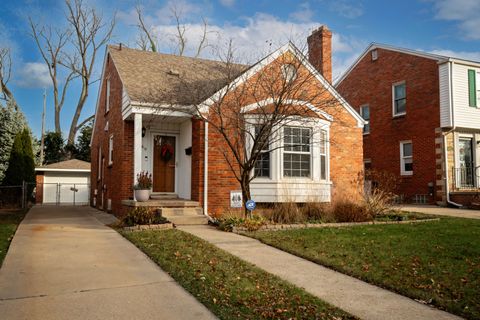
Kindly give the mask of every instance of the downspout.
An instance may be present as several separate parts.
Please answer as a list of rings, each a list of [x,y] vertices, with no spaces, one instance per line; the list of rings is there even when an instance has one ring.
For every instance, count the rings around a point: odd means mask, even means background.
[[[204,211],[204,215],[206,215],[210,221],[211,220],[212,220],[208,213],[208,123],[209,122],[205,121],[204,132],[204,192],[203,197]]]
[[[447,148],[447,140],[446,136],[449,134],[454,132],[456,128],[454,118],[455,111],[454,113],[453,96],[453,72],[452,63],[453,62],[449,61],[449,85],[450,91],[449,98],[449,102],[451,114],[451,120],[452,128],[448,131],[443,134],[443,138],[445,171],[445,188],[447,205],[449,204],[458,207],[462,207],[463,205],[457,203],[450,200],[449,185],[448,159]]]

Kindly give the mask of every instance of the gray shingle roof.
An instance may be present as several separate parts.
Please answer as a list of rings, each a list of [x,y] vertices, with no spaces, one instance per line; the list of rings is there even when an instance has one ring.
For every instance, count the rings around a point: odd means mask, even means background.
[[[41,171],[41,169],[52,169],[69,170],[67,169],[76,170],[90,170],[91,166],[90,167],[90,162],[86,162],[81,160],[75,159],[70,159],[72,160],[68,160],[50,164],[42,166],[36,168],[37,171]]]
[[[131,101],[160,104],[169,104],[190,105],[202,102],[246,70],[249,66],[237,64],[228,65],[224,62],[138,50],[115,46],[109,46],[108,50],[129,96]]]

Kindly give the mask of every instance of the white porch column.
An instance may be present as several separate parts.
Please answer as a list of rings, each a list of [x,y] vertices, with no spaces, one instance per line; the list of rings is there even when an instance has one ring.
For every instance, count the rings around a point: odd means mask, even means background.
[[[142,168],[142,114],[140,113],[135,113],[134,116],[134,152],[133,150],[134,158],[134,183],[136,183],[136,180],[137,174],[141,172]]]

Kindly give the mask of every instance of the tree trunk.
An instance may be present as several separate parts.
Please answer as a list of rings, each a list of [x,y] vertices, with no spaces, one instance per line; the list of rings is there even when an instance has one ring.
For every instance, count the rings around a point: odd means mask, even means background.
[[[249,180],[249,176],[248,172],[246,173],[242,173],[241,176],[241,181],[240,181],[242,192],[242,196],[244,209],[244,213],[245,217],[251,217],[251,211],[247,210],[246,206],[246,202],[251,199],[250,187]]]
[[[88,84],[84,79],[84,82],[81,94],[78,101],[76,110],[71,123],[69,134],[68,138],[67,143],[73,145],[75,141],[75,136],[77,131],[77,127],[78,121],[82,111],[83,107],[88,96]]]

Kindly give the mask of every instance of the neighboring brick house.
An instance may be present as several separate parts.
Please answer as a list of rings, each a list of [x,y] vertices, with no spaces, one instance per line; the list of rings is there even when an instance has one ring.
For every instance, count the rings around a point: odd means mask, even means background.
[[[316,105],[307,105],[318,115],[315,126],[322,129],[309,132],[310,128],[286,127],[282,134],[295,139],[322,132],[321,146],[312,138],[308,148],[302,149],[301,156],[286,156],[279,140],[280,148],[270,151],[268,161],[261,164],[268,173],[254,179],[251,185],[253,199],[262,204],[287,201],[304,202],[310,199],[330,201],[334,193],[341,193],[348,197],[359,195],[357,185],[352,182],[363,169],[362,146],[361,142],[364,119],[340,97],[331,84],[331,34],[326,27],[322,27],[309,36],[310,56],[314,56],[313,65],[290,43],[251,66],[229,65],[228,71],[224,62],[135,50],[119,46],[107,46],[97,104],[91,148],[92,169],[91,174],[91,205],[121,215],[130,207],[139,205],[134,199],[133,185],[137,174],[143,170],[153,173],[153,192],[148,205],[159,208],[166,203],[163,199],[176,197],[175,204],[191,205],[190,200],[202,207],[205,213],[219,214],[230,209],[231,191],[240,190],[239,185],[225,160],[225,153],[219,148],[225,142],[213,126],[187,112],[181,112],[182,108],[190,109],[192,105],[203,105],[206,113],[217,103],[213,98],[221,92],[226,92],[224,100],[232,99],[241,90],[249,92],[251,84],[264,76],[280,75],[286,77],[284,59],[299,62],[300,68],[295,72],[311,75],[311,79],[298,94],[307,98],[319,90],[323,93],[321,99],[334,101],[328,110],[321,110],[321,101]],[[255,110],[255,102],[267,105],[274,99],[265,92],[261,102],[256,91],[256,97],[246,96],[242,100],[241,110]],[[291,104],[303,107],[308,104],[292,99]],[[172,156],[166,159],[165,152]],[[296,158],[303,159],[294,164]]]
[[[380,44],[373,43],[367,48],[356,61],[336,83],[336,90],[369,122],[364,128],[364,157],[365,167],[390,172],[398,177],[400,181],[398,193],[407,202],[469,205],[478,196],[480,188],[480,63]]]

